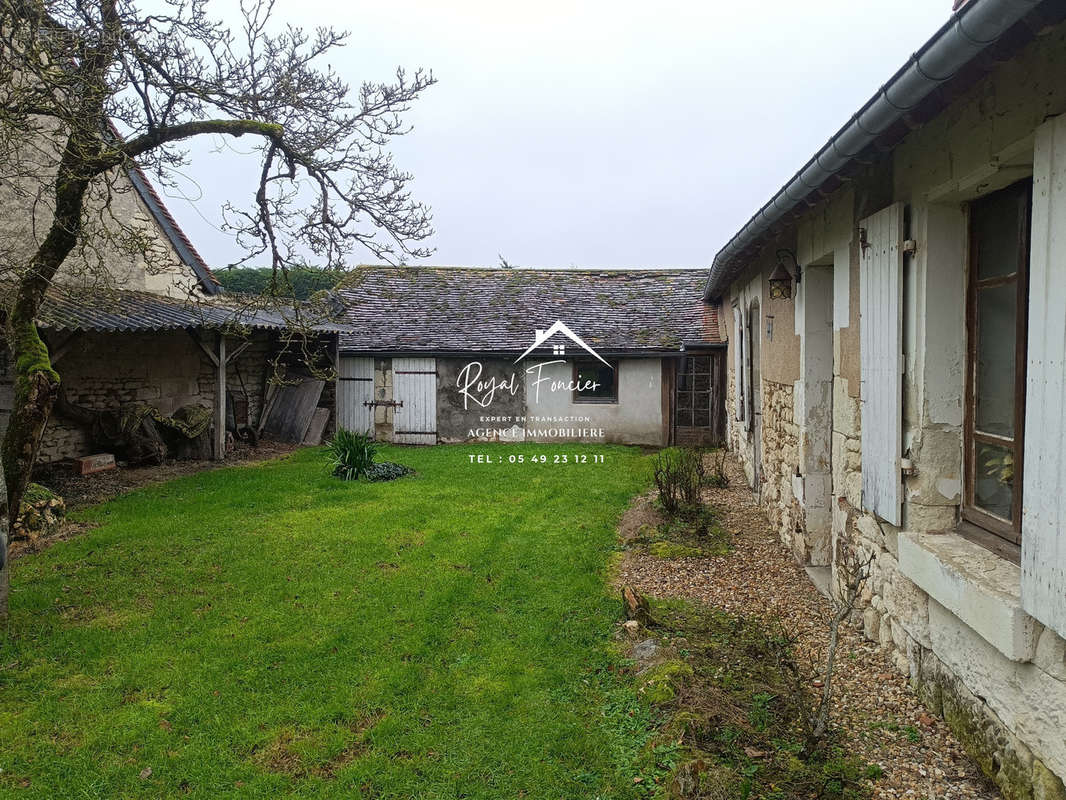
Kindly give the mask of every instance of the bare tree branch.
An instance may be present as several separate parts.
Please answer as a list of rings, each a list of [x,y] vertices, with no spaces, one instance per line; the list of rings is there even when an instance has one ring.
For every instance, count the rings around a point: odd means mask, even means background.
[[[249,172],[247,202],[223,207],[226,227],[245,251],[242,263],[267,258],[281,285],[288,285],[288,268],[308,264],[341,271],[354,251],[365,248],[377,259],[393,262],[429,255],[423,243],[432,233],[430,211],[409,194],[410,174],[396,167],[387,149],[392,140],[409,132],[402,115],[435,80],[430,72],[398,70],[390,83],[365,82],[354,90],[327,65],[328,55],[345,44],[347,35],[324,26],[309,32],[273,19],[273,0],[241,0],[244,23],[238,31],[209,15],[207,0],[161,0],[146,10],[135,0],[0,0],[0,200],[7,213],[27,216],[25,234],[0,240],[0,278],[12,287],[4,302],[6,338],[16,365],[16,401],[2,448],[9,516],[16,512],[60,383],[34,322],[50,285],[62,279],[89,285],[120,283],[112,264],[124,258],[149,270],[168,270],[167,257],[136,220],[117,214],[112,200],[128,189],[127,171],[144,166],[168,186],[189,158],[181,144],[201,136],[252,137],[260,168]],[[284,308],[296,329],[313,317],[299,305]],[[6,561],[6,540],[0,537],[0,569]]]

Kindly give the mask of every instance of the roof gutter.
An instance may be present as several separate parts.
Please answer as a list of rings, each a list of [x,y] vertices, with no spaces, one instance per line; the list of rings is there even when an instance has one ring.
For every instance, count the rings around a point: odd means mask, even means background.
[[[992,44],[1005,32],[1039,5],[1043,0],[970,0],[943,25],[934,35],[852,118],[784,187],[775,194],[715,256],[705,290],[705,299],[717,299],[742,267],[735,260],[788,213],[831,178],[838,174],[881,135],[929,96],[943,83],[951,79],[969,62]]]

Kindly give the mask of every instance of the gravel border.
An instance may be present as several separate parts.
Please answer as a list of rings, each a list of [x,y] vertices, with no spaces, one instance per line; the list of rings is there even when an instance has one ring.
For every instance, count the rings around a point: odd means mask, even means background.
[[[647,555],[641,547],[628,550],[619,571],[619,582],[653,597],[680,597],[701,601],[736,614],[781,621],[797,638],[797,655],[802,663],[824,664],[830,606],[779,539],[756,504],[740,466],[731,455],[728,462],[730,488],[709,490],[704,494],[733,538],[733,550],[729,555],[665,560]],[[882,767],[884,776],[872,784],[871,797],[879,800],[893,798],[928,798],[932,800],[954,800],[958,798],[1000,798],[999,792],[962,748],[944,722],[928,712],[876,644],[866,641],[860,631],[843,629],[834,679],[833,722],[845,732],[857,755]]]

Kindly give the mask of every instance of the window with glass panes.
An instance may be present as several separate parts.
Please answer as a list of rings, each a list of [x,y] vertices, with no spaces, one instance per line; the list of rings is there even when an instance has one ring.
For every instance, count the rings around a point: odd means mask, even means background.
[[[710,356],[686,356],[682,361],[677,377],[676,404],[676,426],[681,427],[710,428],[712,423],[712,360]]]
[[[962,513],[965,520],[1015,544],[1020,542],[1022,445],[1024,416],[1030,213],[1032,181],[1023,181],[970,204],[970,267],[967,310],[968,351],[965,432],[965,481]]]

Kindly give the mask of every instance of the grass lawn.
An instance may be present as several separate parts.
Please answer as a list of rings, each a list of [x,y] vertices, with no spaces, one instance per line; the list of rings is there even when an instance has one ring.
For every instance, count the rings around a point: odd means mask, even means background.
[[[418,474],[391,483],[345,483],[332,478],[322,450],[303,450],[288,459],[198,474],[130,494],[79,514],[100,527],[14,564],[11,625],[0,634],[0,796],[44,798],[121,797],[604,798],[640,797],[636,761],[649,717],[632,688],[614,676],[608,643],[620,606],[605,584],[606,565],[617,547],[614,527],[629,498],[650,481],[649,459],[632,448],[522,445],[384,449],[380,457],[411,465]],[[529,464],[530,456],[577,451],[606,457],[603,464]],[[526,456],[526,464],[469,464],[474,453]]]

